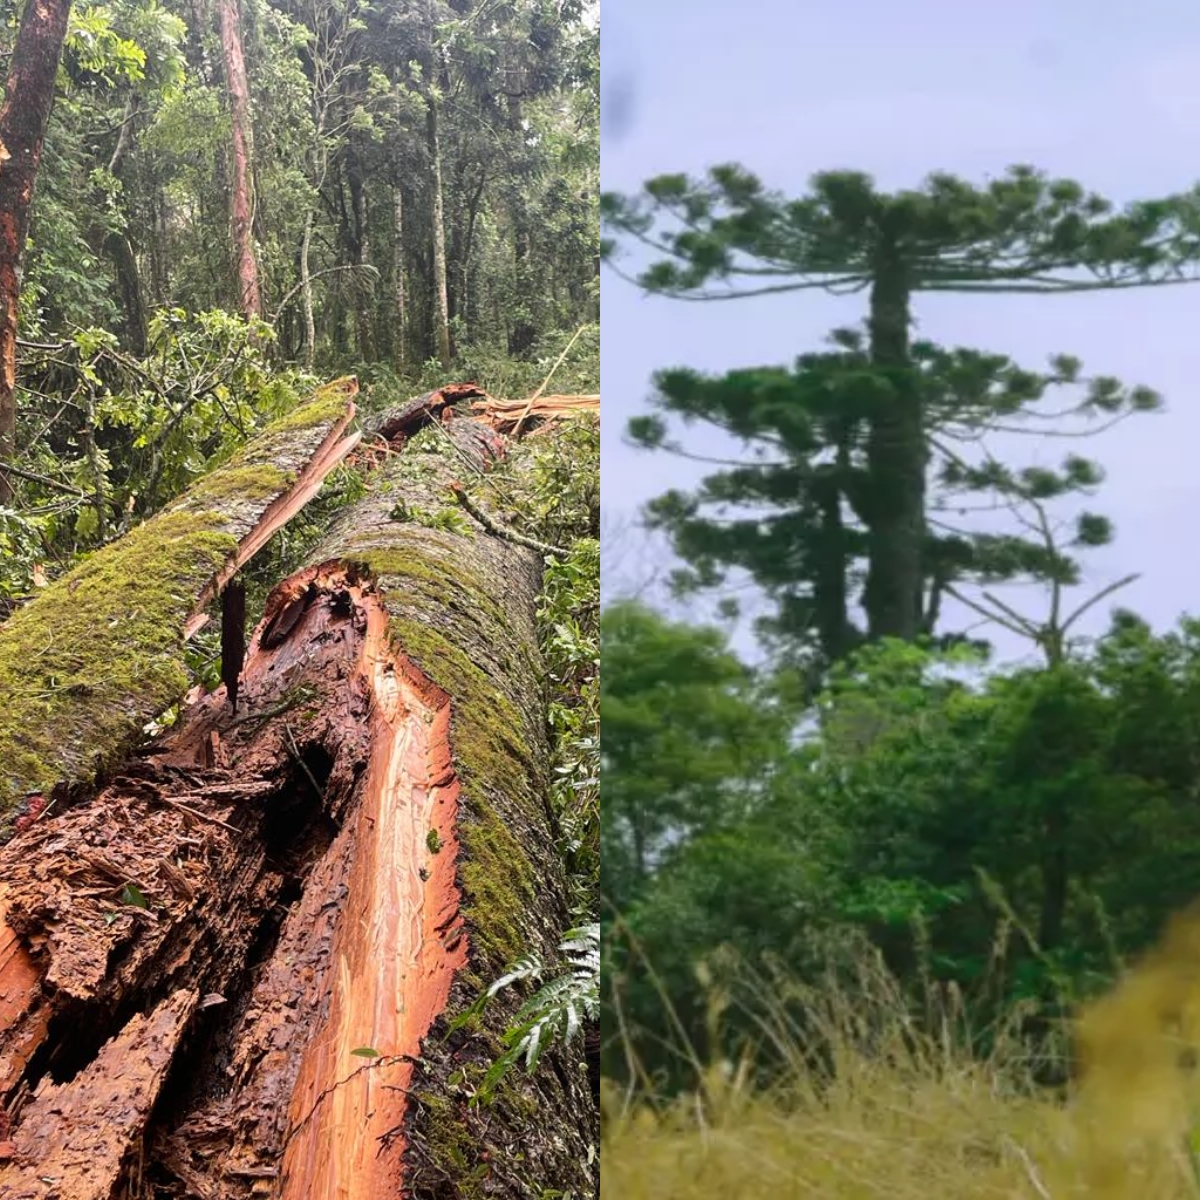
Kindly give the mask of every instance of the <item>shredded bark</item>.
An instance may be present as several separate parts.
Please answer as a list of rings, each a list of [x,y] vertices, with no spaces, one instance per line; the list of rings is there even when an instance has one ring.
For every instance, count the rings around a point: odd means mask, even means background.
[[[528,400],[504,400],[486,396],[471,404],[472,412],[499,432],[515,436],[526,423],[540,423],[574,416],[584,412],[598,412],[600,408],[600,394],[573,394],[569,395],[539,395]]]
[[[408,437],[439,418],[447,407],[478,397],[484,397],[488,394],[475,383],[461,383],[448,385],[405,402],[386,411],[373,423],[372,432],[389,442]]]

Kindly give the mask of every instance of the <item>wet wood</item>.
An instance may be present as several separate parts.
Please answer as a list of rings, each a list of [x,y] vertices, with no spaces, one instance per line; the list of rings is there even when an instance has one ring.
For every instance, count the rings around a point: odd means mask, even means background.
[[[371,432],[389,442],[398,438],[410,436],[421,428],[439,418],[447,407],[487,395],[476,383],[461,383],[448,385],[404,402],[384,412],[372,423]]]
[[[14,1162],[4,1174],[0,1195],[12,1200],[111,1200],[114,1181],[122,1175],[131,1151],[136,1149],[188,1021],[199,999],[195,993],[180,989],[146,1016],[135,1014],[117,1036],[108,1042],[80,1076],[65,1086],[44,1081],[24,1111],[13,1140]]]

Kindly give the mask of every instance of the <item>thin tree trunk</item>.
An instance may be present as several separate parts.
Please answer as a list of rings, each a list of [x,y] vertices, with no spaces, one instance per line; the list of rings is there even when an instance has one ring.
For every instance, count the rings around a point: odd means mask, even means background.
[[[124,316],[125,334],[130,348],[134,354],[140,356],[145,354],[148,335],[148,326],[137,261],[133,246],[126,234],[112,231],[105,237],[104,246],[114,263]]]
[[[407,358],[408,319],[405,272],[404,210],[402,186],[397,182],[394,189],[395,294],[395,364],[397,371],[401,372],[405,369]]]
[[[0,1195],[41,1200],[47,1175],[72,1200],[108,1200],[129,1182],[132,1161],[165,1192],[239,1200],[268,1192],[282,1200],[355,1200],[486,1195],[515,1200],[536,1191],[594,1194],[595,1111],[579,1042],[550,1050],[537,1073],[513,1072],[494,1106],[469,1104],[519,999],[498,998],[470,1028],[449,1029],[487,983],[524,952],[548,956],[568,914],[565,874],[554,845],[536,622],[541,556],[479,527],[467,535],[395,519],[397,495],[415,507],[435,506],[465,461],[482,468],[498,448],[489,429],[461,418],[442,421],[446,454],[413,470],[403,454],[392,455],[366,499],[343,515],[308,567],[275,588],[247,653],[240,681],[243,711],[234,716],[223,688],[196,701],[173,729],[116,770],[101,795],[28,825],[0,854],[0,1092],[28,1097],[10,1133]]]
[[[103,249],[113,261],[124,318],[124,334],[130,349],[139,357],[146,352],[148,326],[139,269],[133,245],[128,235],[129,220],[126,216],[123,229],[106,231],[98,218],[89,234],[89,241],[97,251]],[[108,164],[109,173],[119,179],[127,150],[132,141],[137,106],[135,97],[131,94],[126,103],[116,144]],[[102,211],[102,196],[97,194],[96,212]]]
[[[449,367],[451,359],[451,349],[449,315],[449,298],[442,175],[442,161],[438,125],[437,103],[432,96],[427,98],[427,142],[431,165],[432,203],[432,241],[435,307],[434,311],[437,352],[443,366]]]
[[[473,310],[476,306],[472,303],[471,282],[471,264],[477,220],[487,180],[487,171],[481,167],[478,183],[470,195],[467,205],[465,232],[462,239],[461,256],[458,266],[458,311],[463,319],[467,339],[474,336]]]
[[[518,293],[521,297],[528,295],[528,262],[531,246],[531,239],[524,212],[517,214],[514,241],[514,278]],[[517,358],[528,351],[536,339],[536,328],[526,317],[520,316],[508,329],[507,345],[509,354]]]
[[[314,217],[311,207],[306,214],[300,256],[301,286],[301,298],[304,323],[305,340],[303,352],[303,361],[306,369],[311,371],[315,357],[315,328],[314,305],[310,261],[311,246],[313,231]]]
[[[230,100],[232,123],[232,157],[233,175],[230,199],[231,227],[238,285],[239,307],[245,317],[262,317],[262,308],[257,260],[253,246],[252,155],[252,130],[249,112],[249,88],[244,57],[238,0],[216,0],[223,57]]]
[[[0,462],[16,457],[16,347],[20,285],[20,262],[26,241],[36,178],[54,94],[54,85],[69,20],[70,0],[28,0],[21,19],[0,111]],[[11,480],[0,470],[0,504],[12,497]]]
[[[375,356],[373,341],[372,317],[373,287],[368,285],[368,268],[370,261],[370,230],[367,194],[361,159],[356,148],[351,143],[347,153],[347,182],[350,190],[353,225],[352,245],[355,263],[358,268],[354,285],[357,350],[360,361],[372,361]]]

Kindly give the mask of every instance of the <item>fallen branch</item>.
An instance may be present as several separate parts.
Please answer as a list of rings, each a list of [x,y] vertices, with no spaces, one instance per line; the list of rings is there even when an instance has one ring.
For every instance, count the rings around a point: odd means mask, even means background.
[[[532,538],[502,526],[493,519],[474,502],[459,482],[450,482],[449,487],[459,503],[486,531],[511,543],[531,549],[543,555],[566,558],[568,554],[567,550]]]
[[[6,461],[0,461],[0,472],[11,474],[29,481],[38,483],[69,494],[85,498],[90,497],[89,493],[41,474],[17,466]]]
[[[529,399],[526,407],[513,429],[513,437],[517,436],[524,421],[528,416],[537,400],[541,397],[554,373],[566,358],[573,345],[587,327],[586,323],[580,326],[551,368],[542,383]]]

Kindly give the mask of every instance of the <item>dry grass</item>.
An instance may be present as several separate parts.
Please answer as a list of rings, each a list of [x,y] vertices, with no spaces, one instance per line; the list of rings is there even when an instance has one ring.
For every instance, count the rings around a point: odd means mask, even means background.
[[[747,979],[764,1048],[788,1062],[777,1083],[766,1092],[750,1086],[748,1064],[695,1067],[701,1083],[695,1094],[669,1104],[605,1086],[601,1174],[604,1192],[616,1200],[756,1200],[825,1197],[835,1200],[985,1200],[1076,1200],[1168,1200],[1200,1198],[1200,1181],[1192,1149],[1200,1118],[1200,1075],[1194,1064],[1200,1041],[1200,920],[1194,912],[1177,919],[1160,946],[1114,990],[1081,1014],[1076,1033],[1080,1078],[1069,1099],[1060,1101],[1033,1086],[1032,1065],[1014,1027],[994,1031],[994,1049],[985,1062],[969,1054],[964,1008],[953,993],[941,992],[920,1031],[907,1013],[898,988],[875,958],[864,955],[852,974],[806,989],[779,979]],[[713,1003],[714,1024],[732,1001],[718,994]],[[788,1014],[801,1010],[806,1014],[803,1030]],[[806,1064],[827,1063],[818,1078]]]

